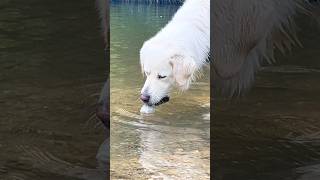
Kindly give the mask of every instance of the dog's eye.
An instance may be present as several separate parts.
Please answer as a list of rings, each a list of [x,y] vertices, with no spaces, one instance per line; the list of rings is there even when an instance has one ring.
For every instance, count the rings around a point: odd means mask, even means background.
[[[158,75],[158,79],[162,79],[167,77],[168,76],[164,76]]]

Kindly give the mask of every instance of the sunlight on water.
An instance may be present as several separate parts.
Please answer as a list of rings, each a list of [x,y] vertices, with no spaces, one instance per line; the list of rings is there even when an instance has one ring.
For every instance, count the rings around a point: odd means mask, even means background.
[[[210,127],[209,78],[208,67],[206,70],[205,75],[196,83],[191,88],[188,92],[183,93],[175,91],[172,96],[170,102],[157,107],[155,114],[145,115],[141,115],[139,111],[142,104],[139,98],[141,88],[144,80],[140,70],[139,59],[139,51],[144,41],[151,37],[166,24],[171,17],[177,10],[178,6],[172,5],[149,5],[118,3],[111,5],[111,81],[111,178],[118,179],[145,179],[149,178],[178,179],[209,179],[210,160],[210,148],[209,138]]]

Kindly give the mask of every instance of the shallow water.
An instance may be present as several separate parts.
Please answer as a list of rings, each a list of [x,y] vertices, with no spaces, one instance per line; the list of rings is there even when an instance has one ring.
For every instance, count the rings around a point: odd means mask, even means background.
[[[105,131],[98,121],[90,117],[94,111],[94,105],[104,80],[105,64],[103,60],[103,41],[99,31],[99,21],[93,2],[89,0],[71,0],[67,1],[61,0],[30,0],[26,1],[18,0],[2,0],[0,4],[0,147],[0,179],[30,179],[34,180],[39,179],[43,180],[56,179],[102,179],[103,175],[97,167],[96,156],[99,147],[105,139]]]
[[[320,125],[320,52],[320,32],[316,27],[313,22],[307,19],[300,19],[298,24],[300,28],[299,37],[304,47],[295,47],[292,52],[285,56],[277,54],[277,63],[273,66],[264,68],[258,75],[254,88],[245,97],[232,101],[219,98],[215,98],[215,104],[212,122],[212,140],[214,152],[213,163],[215,175],[215,179],[231,180],[235,179],[240,180],[268,180],[272,179],[281,180],[290,180],[295,179],[302,180],[315,180],[320,179],[320,143],[319,139]]]
[[[177,179],[209,179],[210,139],[210,125],[209,114],[210,108],[209,101],[209,73],[205,72],[203,77],[186,93],[174,93],[169,102],[160,106],[153,115],[144,116],[140,115],[139,111],[142,104],[139,99],[140,91],[144,81],[141,72],[139,64],[139,51],[144,41],[151,37],[167,23],[178,7],[174,5],[151,5],[116,3],[111,4],[111,51],[111,75],[110,73],[111,92],[111,179],[146,179],[150,178]]]

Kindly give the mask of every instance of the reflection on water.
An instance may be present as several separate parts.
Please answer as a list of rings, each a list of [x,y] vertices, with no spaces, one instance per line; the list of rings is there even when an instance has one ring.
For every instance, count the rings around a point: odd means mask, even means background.
[[[306,180],[315,180],[320,179],[320,135],[320,113],[319,109],[320,105],[320,40],[319,31],[310,20],[303,19],[303,23],[299,23],[301,30],[299,35],[304,47],[300,47],[294,48],[293,52],[285,57],[281,55],[276,56],[278,60],[277,65],[265,68],[258,75],[255,86],[251,92],[245,97],[239,100],[224,100],[217,98],[214,109],[214,119],[212,123],[213,132],[212,137],[214,150],[214,163],[216,179],[231,180],[235,179],[240,180],[268,180],[272,179],[281,180],[301,179]]]
[[[105,138],[104,128],[96,123],[95,118],[90,119],[90,113],[94,113],[94,106],[103,81],[105,66],[103,59],[103,41],[99,31],[99,20],[92,1],[65,0],[30,0],[26,1],[16,0],[1,0],[0,5],[0,149],[0,179],[39,179],[43,180],[56,179],[62,180],[79,179],[103,179],[102,171],[96,167],[103,168],[105,155],[98,153],[99,163],[96,162],[96,155],[99,147]]]
[[[139,111],[142,104],[139,99],[140,89],[143,84],[143,79],[139,65],[139,50],[143,42],[149,38],[162,28],[176,11],[179,6],[171,5],[151,5],[116,3],[112,3],[111,8],[111,81],[111,146],[111,179],[145,179],[149,178],[178,179],[209,179],[209,170],[210,166],[209,161],[210,156],[209,141],[210,133],[209,108],[209,84],[208,73],[200,80],[192,86],[191,90],[185,93],[176,93],[172,95],[171,101],[157,108],[156,113],[152,115],[142,116]]]

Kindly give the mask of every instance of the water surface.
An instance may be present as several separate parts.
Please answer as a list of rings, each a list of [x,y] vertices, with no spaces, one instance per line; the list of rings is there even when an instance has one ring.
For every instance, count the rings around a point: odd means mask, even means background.
[[[304,47],[295,47],[292,51],[284,56],[280,54],[276,55],[277,63],[273,66],[265,67],[258,75],[254,87],[245,97],[233,100],[214,97],[215,103],[214,112],[212,116],[212,141],[214,152],[213,162],[215,169],[215,179],[231,180],[235,179],[240,180],[290,180],[295,179],[302,180],[315,180],[320,179],[320,170],[319,166],[320,160],[320,107],[320,41],[319,30],[314,23],[309,19],[301,19],[298,24],[300,28],[299,37]]]
[[[89,120],[94,110],[94,105],[97,99],[96,93],[98,94],[104,81],[105,63],[103,59],[103,42],[99,28],[99,22],[94,4],[91,0],[45,0],[1,0],[0,5],[0,149],[0,179],[33,179],[49,180],[56,179],[103,179],[103,176],[97,168],[96,156],[99,147],[105,139],[105,133],[103,127],[93,118]]]
[[[139,111],[142,104],[139,99],[140,93],[140,89],[144,83],[139,64],[139,51],[144,41],[151,37],[164,26],[176,11],[179,6],[173,5],[157,5],[114,3],[111,6],[111,51],[111,75],[110,73],[111,92],[111,179],[146,179],[150,178],[171,179],[209,179],[210,172],[209,171],[210,167],[209,163],[210,153],[209,145],[210,129],[209,113],[210,109],[209,102],[209,73],[205,72],[203,77],[192,86],[190,91],[183,93],[175,92],[172,96],[170,102],[162,105],[157,109],[155,114],[147,116],[140,115]]]

